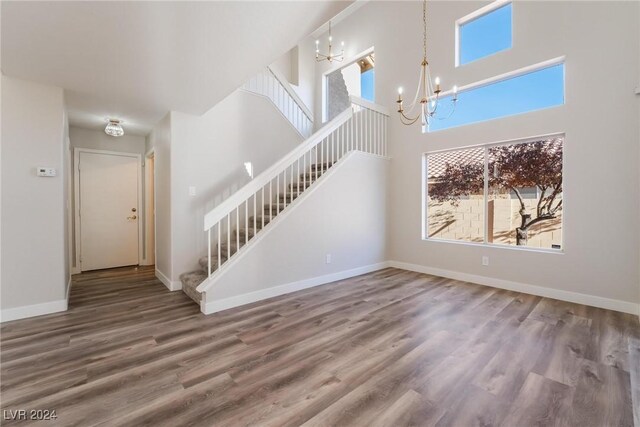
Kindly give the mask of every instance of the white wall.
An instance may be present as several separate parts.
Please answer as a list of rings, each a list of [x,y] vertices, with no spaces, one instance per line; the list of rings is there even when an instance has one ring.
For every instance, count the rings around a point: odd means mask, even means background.
[[[69,130],[72,148],[82,148],[129,153],[133,153],[145,155],[145,137],[126,134],[126,123],[125,126],[125,134],[121,137],[115,138],[108,135],[103,131],[94,130],[71,126]]]
[[[390,120],[389,133],[392,162],[390,180],[390,256],[393,260],[450,271],[634,303],[638,302],[640,235],[638,182],[639,136],[638,100],[633,91],[639,76],[639,2],[515,2],[513,9],[514,45],[512,49],[458,68],[454,67],[454,21],[488,2],[428,2],[428,58],[435,75],[441,76],[445,88],[455,83],[460,86],[566,54],[566,105],[560,107],[423,135],[418,126],[405,127],[395,118]],[[556,132],[566,132],[565,167],[564,254],[540,253],[520,250],[428,241],[421,240],[421,154],[427,151],[500,141]],[[347,58],[374,45],[376,52],[376,95],[379,103],[394,109],[397,86],[404,86],[409,94],[415,89],[422,48],[421,2],[370,2],[333,28],[334,37],[347,43]],[[326,65],[321,64],[316,71],[317,88]],[[482,255],[490,256],[490,267],[481,266]]]
[[[300,41],[295,48],[289,51],[272,64],[270,66],[278,71],[286,77],[297,94],[313,114],[315,101],[315,70],[316,66],[315,59],[315,39],[308,37]],[[315,128],[319,128],[319,123],[314,122]]]
[[[47,313],[66,309],[65,244],[65,201],[64,140],[65,126],[63,92],[61,88],[42,85],[2,76],[2,201],[2,241],[1,304],[3,320]],[[50,178],[36,177],[37,166],[54,167],[58,176]]]
[[[156,249],[155,260],[156,271],[165,284],[170,287],[170,279],[173,272],[172,251],[171,202],[172,204],[171,181],[172,176],[171,169],[171,116],[169,112],[153,129],[146,141],[147,151],[154,149],[155,187],[155,203],[156,207],[155,218],[155,227],[156,231],[155,240]]]
[[[361,97],[361,72],[360,67],[358,63],[354,63],[340,70],[344,79],[349,95],[354,96]]]
[[[239,255],[238,263],[228,267],[212,290],[205,293],[206,301],[211,309],[227,308],[262,297],[275,295],[283,290],[282,285],[288,291],[296,290],[309,285],[335,280],[344,272],[356,273],[354,269],[361,269],[364,273],[367,266],[375,266],[386,260],[385,204],[386,206],[388,160],[360,152],[352,152],[332,169],[294,204],[274,220],[265,231],[243,255]],[[330,265],[325,262],[328,253],[332,258]]]
[[[198,268],[198,259],[206,254],[206,235],[203,230],[204,215],[210,210],[243,186],[250,180],[243,162],[252,162],[255,177],[301,142],[301,137],[268,99],[239,89],[202,116],[195,116],[177,112],[171,112],[171,222],[173,231],[172,246],[173,269],[170,276],[172,281],[178,281],[181,274]],[[196,196],[189,196],[189,186],[196,187]]]

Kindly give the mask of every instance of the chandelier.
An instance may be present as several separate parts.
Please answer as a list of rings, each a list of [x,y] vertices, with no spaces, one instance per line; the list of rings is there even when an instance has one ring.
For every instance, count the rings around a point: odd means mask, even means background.
[[[119,137],[124,135],[124,131],[121,125],[121,121],[119,120],[113,119],[109,119],[109,122],[105,128],[105,133],[110,136],[115,137]]]
[[[331,21],[329,21],[328,54],[321,54],[319,46],[320,41],[316,39],[316,61],[319,62],[326,60],[330,63],[334,61],[342,62],[344,58],[344,40],[341,44],[341,51],[339,55],[334,55],[332,49]]]
[[[454,112],[457,100],[457,86],[453,86],[450,107],[443,118],[439,113],[441,88],[440,85],[440,78],[438,77],[432,82],[430,70],[427,58],[427,35],[426,12],[426,0],[423,1],[423,58],[421,64],[419,81],[415,96],[406,113],[403,104],[403,89],[399,86],[397,104],[401,122],[406,125],[411,125],[421,120],[423,134],[427,131],[430,123],[435,119],[445,119],[450,117]],[[420,112],[415,116],[410,116],[416,107],[420,103]]]

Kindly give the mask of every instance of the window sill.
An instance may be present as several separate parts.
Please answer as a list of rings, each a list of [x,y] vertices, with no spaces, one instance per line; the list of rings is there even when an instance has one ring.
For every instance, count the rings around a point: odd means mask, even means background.
[[[495,244],[472,242],[460,241],[444,239],[432,238],[422,238],[422,242],[435,242],[439,243],[452,244],[476,247],[490,248],[503,249],[527,252],[534,252],[551,254],[560,255],[564,255],[565,253],[563,249],[558,249],[536,248],[531,247],[515,246],[499,244]]]

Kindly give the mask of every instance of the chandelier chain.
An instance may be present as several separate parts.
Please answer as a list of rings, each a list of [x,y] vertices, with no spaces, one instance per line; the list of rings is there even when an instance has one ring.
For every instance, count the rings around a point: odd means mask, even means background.
[[[425,0],[424,0],[423,5],[423,51],[424,55],[423,56],[426,61],[427,53],[427,36],[426,32],[427,30],[426,9],[426,5],[427,1]]]

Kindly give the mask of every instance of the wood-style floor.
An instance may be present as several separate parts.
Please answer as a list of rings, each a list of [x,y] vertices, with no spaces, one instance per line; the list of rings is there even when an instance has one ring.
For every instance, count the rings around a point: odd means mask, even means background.
[[[55,409],[58,418],[47,425],[147,425],[372,426],[541,426],[633,426],[628,343],[640,337],[640,328],[636,316],[394,269],[387,269],[209,316],[202,315],[196,305],[181,292],[168,292],[151,270],[128,268],[82,274],[74,279],[69,312],[7,323],[1,327],[1,409]]]

